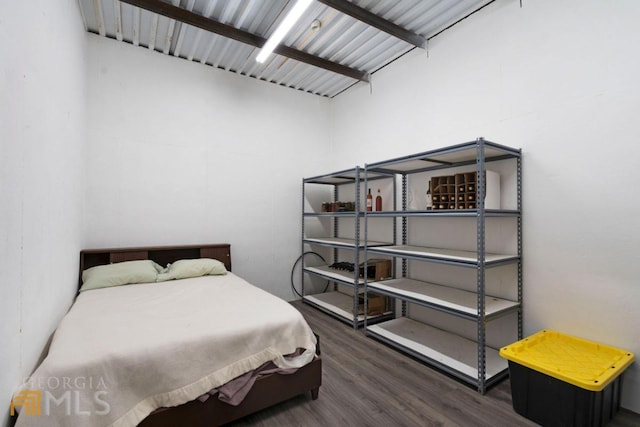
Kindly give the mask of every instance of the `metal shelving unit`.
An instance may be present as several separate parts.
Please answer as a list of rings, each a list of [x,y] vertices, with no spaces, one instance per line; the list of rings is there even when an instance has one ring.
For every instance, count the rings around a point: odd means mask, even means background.
[[[364,291],[364,279],[359,277],[359,269],[355,267],[353,272],[338,270],[329,267],[333,262],[342,261],[340,256],[346,253],[353,261],[354,266],[359,266],[363,259],[362,254],[365,246],[364,239],[361,239],[361,221],[363,214],[361,207],[361,182],[362,168],[354,168],[319,176],[303,179],[302,192],[302,254],[308,248],[324,247],[331,250],[331,260],[328,265],[312,266],[306,264],[303,256],[301,273],[302,277],[302,301],[341,321],[351,325],[355,330],[364,324],[365,314],[358,314],[361,307],[358,296]],[[332,187],[333,202],[339,201],[341,197],[354,201],[355,210],[347,212],[319,212],[317,208],[311,207],[312,211],[306,211],[307,195],[307,187],[311,184],[318,184]],[[312,294],[307,291],[304,278],[305,274],[324,279],[333,285],[324,292]],[[324,228],[326,235],[316,236],[309,236],[307,222],[313,220],[331,223]],[[389,319],[393,317],[393,309],[368,319],[370,323]],[[393,241],[385,242],[371,241],[367,242],[369,247],[395,244],[395,236]],[[389,176],[385,173],[373,173],[369,179],[373,180]],[[350,227],[341,227],[340,221],[350,221]],[[341,291],[345,288],[348,292]]]
[[[482,394],[490,386],[509,375],[507,361],[499,357],[497,348],[487,345],[487,327],[490,322],[509,315],[517,316],[517,338],[522,339],[522,282],[521,151],[479,138],[470,142],[381,162],[365,165],[364,172],[365,192],[370,174],[396,174],[402,177],[402,210],[390,212],[365,212],[363,218],[365,240],[369,229],[368,222],[377,217],[402,218],[402,241],[401,245],[375,246],[364,245],[364,258],[374,254],[396,257],[402,264],[402,270],[394,279],[377,282],[365,282],[365,292],[371,291],[394,298],[402,307],[401,316],[375,325],[365,320],[366,334],[441,370],[475,387]],[[485,209],[485,179],[477,179],[476,209],[407,210],[407,184],[409,175],[438,171],[451,168],[468,169],[473,166],[477,177],[483,177],[486,164],[498,161],[515,162],[515,186],[515,209]],[[411,230],[425,229],[423,239],[429,240],[430,218],[467,218],[476,222],[476,249],[471,251],[412,244],[408,225],[417,218],[425,218]],[[409,261],[416,263],[439,264],[458,268],[475,270],[476,285],[474,292],[454,286],[431,283],[410,277]],[[488,218],[510,218],[515,229],[515,250],[508,253],[491,253],[486,250],[486,222]],[[476,330],[474,339],[446,328],[439,324],[435,326],[412,318],[409,312],[412,305],[426,308],[434,312],[473,322]],[[500,298],[486,294],[486,270],[515,264],[515,299]]]

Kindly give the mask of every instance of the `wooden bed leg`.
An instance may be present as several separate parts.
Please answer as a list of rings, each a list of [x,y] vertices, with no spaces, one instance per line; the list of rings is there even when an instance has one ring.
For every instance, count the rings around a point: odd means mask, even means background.
[[[312,389],[311,388],[311,392],[312,400],[317,400],[319,395],[319,387],[316,388]]]

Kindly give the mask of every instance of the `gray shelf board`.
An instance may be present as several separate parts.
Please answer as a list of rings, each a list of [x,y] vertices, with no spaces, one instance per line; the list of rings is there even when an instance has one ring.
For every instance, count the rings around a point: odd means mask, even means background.
[[[343,184],[352,183],[356,181],[358,169],[354,168],[335,172],[313,177],[303,179],[303,183],[324,184],[336,185]]]
[[[354,249],[356,246],[355,239],[332,237],[328,237],[324,238],[305,238],[303,243],[319,244],[328,246],[350,248]],[[386,242],[368,241],[367,246],[374,247],[388,245],[391,243]],[[360,242],[359,247],[364,247],[364,242]]]
[[[304,184],[316,184],[339,185],[353,183],[359,180],[355,169],[351,169],[342,171],[303,179]],[[370,172],[368,179],[371,180],[380,179],[389,177],[389,174],[381,172]],[[363,175],[362,174],[363,170],[361,168],[359,178],[362,182]]]
[[[321,307],[346,320],[351,321],[353,320],[353,306],[354,300],[353,296],[335,291],[312,295],[305,295],[303,299]],[[357,316],[357,321],[364,321],[364,315]]]
[[[331,280],[336,280],[349,285],[354,286],[355,282],[355,277],[354,273],[342,270],[333,269],[328,266],[315,266],[313,267],[305,267],[304,270],[308,272],[322,277]],[[359,286],[364,284],[364,279],[359,277],[358,282]]]
[[[427,170],[431,168],[452,167],[464,164],[474,164],[477,157],[478,141],[474,141],[448,147],[443,149],[434,150],[380,162],[365,165],[366,173],[392,172],[399,173],[415,173]],[[506,158],[513,158],[520,157],[520,150],[494,143],[484,140],[484,156],[486,162]]]
[[[374,248],[371,250],[380,253],[392,254],[396,256],[409,256],[421,259],[437,261],[450,262],[472,265],[477,265],[478,261],[477,256],[477,252],[460,250],[437,248],[406,245],[393,245]],[[485,253],[485,265],[514,261],[519,259],[517,255],[507,254],[503,254]]]
[[[373,172],[373,171],[368,174],[367,179],[369,181],[373,181],[383,179],[389,179],[395,177],[395,173],[377,172]],[[364,181],[364,178],[361,178],[362,181]]]
[[[469,318],[478,318],[477,305],[478,297],[477,293],[408,278],[394,279],[368,283],[366,287],[374,291],[378,290],[399,299],[408,298],[414,302],[441,308],[446,311],[451,311],[464,314]],[[517,310],[519,306],[518,302],[508,300],[485,295],[485,317],[494,317],[506,312]]]
[[[397,343],[399,347],[403,347],[438,363],[471,378],[478,378],[478,345],[475,341],[453,334],[406,317],[402,317],[367,327],[367,333],[381,336],[391,343]],[[498,350],[485,346],[485,380],[489,380],[493,377],[501,374],[508,366],[508,362],[499,356]]]
[[[317,306],[348,322],[352,322],[354,319],[353,312],[354,296],[335,291],[318,294],[310,295],[306,295],[302,298],[307,302]],[[367,316],[367,321],[380,317],[388,315],[390,313],[386,313],[376,316]],[[356,320],[359,322],[364,322],[365,315],[358,315]]]
[[[445,209],[441,210],[422,210],[392,211],[366,212],[365,215],[369,217],[471,217],[476,218],[480,212],[476,209]],[[485,217],[516,217],[520,215],[520,210],[508,210],[486,209],[485,211]]]
[[[353,211],[344,211],[342,212],[305,212],[304,215],[306,217],[355,217],[357,212]],[[356,215],[360,216],[363,216],[363,212],[360,212]]]
[[[309,179],[305,180],[305,183],[318,184],[324,184],[335,185],[346,184],[355,182],[355,178],[337,177],[321,177],[323,178]]]

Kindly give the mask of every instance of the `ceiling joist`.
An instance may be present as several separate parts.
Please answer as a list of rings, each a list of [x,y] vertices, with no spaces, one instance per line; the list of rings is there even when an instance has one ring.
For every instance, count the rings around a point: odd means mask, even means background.
[[[369,25],[419,48],[425,48],[426,42],[425,38],[381,17],[353,3],[346,0],[317,0],[317,1],[352,17],[364,23]]]
[[[266,44],[266,39],[236,28],[159,0],[121,0],[121,1],[140,8],[195,27],[259,48]],[[281,44],[273,51],[277,54],[311,65],[343,75],[360,81],[369,82],[369,74],[356,69],[350,68],[342,65]]]

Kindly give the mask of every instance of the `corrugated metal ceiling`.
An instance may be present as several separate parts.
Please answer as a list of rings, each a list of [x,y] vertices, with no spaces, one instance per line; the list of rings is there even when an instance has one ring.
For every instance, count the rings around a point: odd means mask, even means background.
[[[257,36],[257,45],[270,36],[295,2],[287,0],[181,0],[163,1],[78,0],[87,31],[164,54],[197,62],[243,75],[322,96],[333,97],[360,81],[366,81],[369,75],[416,47],[412,44],[315,0],[283,41],[283,45],[351,70],[361,73],[364,77],[360,79],[274,53],[263,65],[254,60],[260,48],[168,17],[172,13],[163,13],[165,9],[171,9],[199,21],[205,18],[205,24],[222,24],[243,34]],[[494,0],[354,0],[345,6],[355,6],[418,35],[427,40]],[[141,8],[148,5],[164,9],[158,13]],[[138,7],[128,3],[143,5]]]

